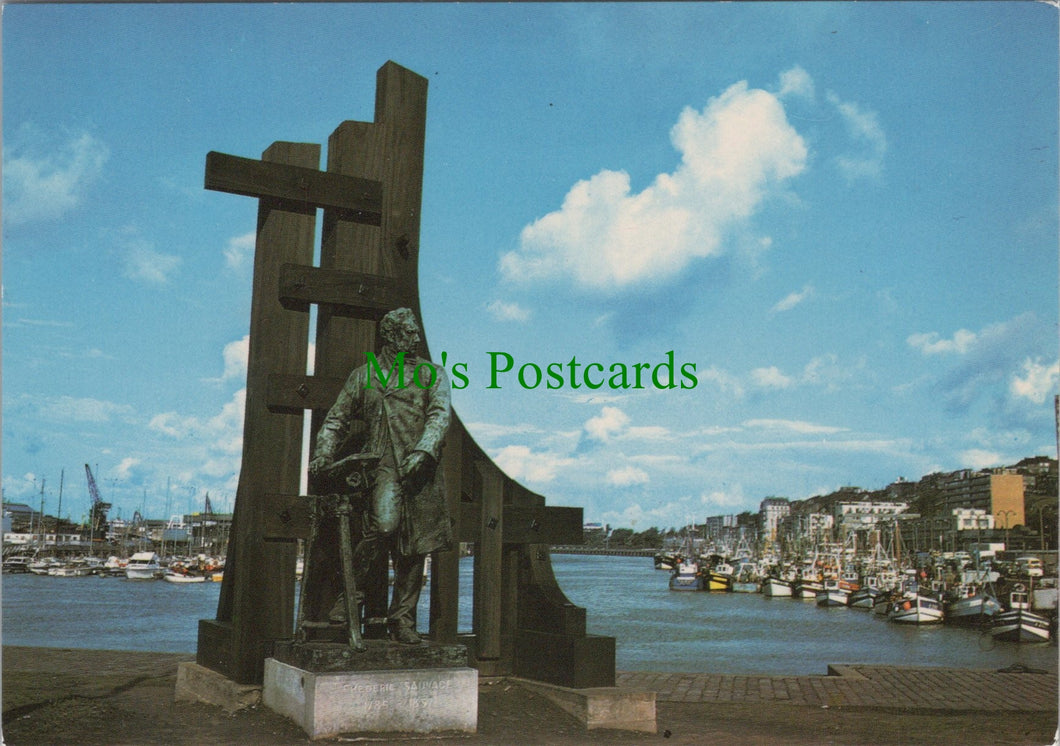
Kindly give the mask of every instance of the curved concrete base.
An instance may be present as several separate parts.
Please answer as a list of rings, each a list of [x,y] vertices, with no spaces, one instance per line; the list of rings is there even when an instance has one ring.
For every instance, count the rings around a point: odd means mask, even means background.
[[[547,699],[561,709],[573,716],[588,729],[610,729],[657,733],[656,714],[656,695],[654,691],[641,691],[611,687],[600,687],[575,689],[519,678],[508,678],[520,686]]]

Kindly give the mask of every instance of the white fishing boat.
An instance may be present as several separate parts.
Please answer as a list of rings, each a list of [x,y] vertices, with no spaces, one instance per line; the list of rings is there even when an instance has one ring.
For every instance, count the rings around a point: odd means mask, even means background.
[[[1049,640],[1050,635],[1049,622],[1047,618],[1032,611],[1026,587],[1018,583],[1009,594],[1008,608],[995,616],[991,623],[991,635],[996,640],[1019,642],[1044,642]]]
[[[899,599],[891,603],[887,615],[888,620],[896,623],[921,625],[942,623],[944,614],[942,602],[937,599],[915,590],[908,590]]]
[[[136,580],[153,580],[163,576],[163,569],[159,563],[159,559],[157,554],[153,552],[137,552],[130,557],[125,569],[125,575],[127,579]]]
[[[804,600],[811,600],[815,601],[819,591],[823,590],[823,581],[818,574],[808,574],[804,573],[797,578],[793,590],[793,597]]]
[[[764,579],[762,586],[762,594],[768,597],[791,597],[793,593],[793,579],[771,574]]]
[[[874,575],[870,575],[863,578],[859,588],[852,591],[848,597],[848,607],[871,610],[875,607],[877,600],[886,595],[889,591],[883,585],[880,576]]]
[[[815,599],[818,606],[832,607],[841,606],[846,607],[848,603],[849,591],[841,587],[839,578],[833,577],[828,577],[823,579],[821,589],[816,592]]]

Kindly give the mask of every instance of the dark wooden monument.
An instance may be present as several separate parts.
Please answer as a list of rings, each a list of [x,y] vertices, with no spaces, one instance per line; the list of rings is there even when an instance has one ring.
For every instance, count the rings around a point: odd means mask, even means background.
[[[310,534],[309,496],[299,496],[304,413],[311,411],[311,433],[315,433],[347,376],[375,348],[376,322],[388,311],[405,305],[420,316],[417,268],[427,94],[427,80],[389,61],[378,71],[374,122],[344,121],[329,138],[326,171],[319,170],[321,146],[277,141],[256,160],[210,152],[206,161],[205,188],[259,199],[254,271],[243,453],[226,566],[216,619],[200,620],[197,662],[242,685],[262,682],[264,662],[276,644],[293,638],[298,540]],[[474,544],[473,630],[470,635],[458,633],[459,547],[432,555],[429,636],[434,642],[467,644],[470,661],[484,675],[511,675],[572,687],[614,687],[615,638],[587,634],[585,610],[572,604],[555,583],[548,545],[582,542],[582,509],[545,506],[545,499],[507,477],[474,442],[454,413],[442,461],[455,537]],[[313,376],[306,375],[310,305],[317,305],[316,356]],[[313,265],[316,211],[323,210],[319,267]]]

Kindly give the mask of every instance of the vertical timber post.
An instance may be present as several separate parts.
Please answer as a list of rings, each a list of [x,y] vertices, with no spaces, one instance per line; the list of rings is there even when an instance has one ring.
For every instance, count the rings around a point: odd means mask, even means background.
[[[278,292],[280,269],[284,263],[312,264],[316,209],[262,198],[259,204],[252,301],[242,462],[217,619],[200,621],[199,662],[221,671],[238,683],[260,683],[265,659],[271,641],[292,635],[295,588],[296,541],[266,541],[263,529],[265,515],[279,508],[269,503],[269,495],[298,493],[300,482],[303,412],[271,412],[265,403],[269,374],[305,374],[308,336],[308,315],[288,313],[281,305]],[[310,168],[319,168],[320,145],[277,142],[264,152],[262,160]]]
[[[502,649],[501,638],[502,626],[501,622],[503,577],[503,545],[504,479],[498,468],[490,462],[478,462],[476,465],[481,486],[481,517],[480,540],[475,546],[474,569],[473,621],[475,633],[475,655],[480,672],[484,675],[497,675],[501,671],[494,670],[500,665]]]

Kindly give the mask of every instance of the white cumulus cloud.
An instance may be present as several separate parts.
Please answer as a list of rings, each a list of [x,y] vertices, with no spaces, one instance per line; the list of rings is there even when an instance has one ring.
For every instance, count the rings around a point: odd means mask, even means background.
[[[1023,376],[1015,375],[1010,384],[1010,391],[1013,396],[1019,398],[1025,398],[1036,404],[1043,404],[1048,397],[1056,393],[1060,376],[1060,361],[1049,364],[1044,364],[1037,360],[1026,359],[1023,364]]]
[[[944,339],[936,332],[911,334],[907,339],[907,343],[912,347],[919,350],[925,355],[933,355],[951,353],[963,354],[969,351],[977,341],[977,334],[965,329],[959,329],[951,339]]]
[[[531,316],[531,312],[517,303],[498,300],[494,300],[487,305],[487,310],[497,321],[506,321],[525,322],[529,320]]]
[[[751,380],[757,387],[772,389],[784,389],[792,387],[795,383],[793,378],[784,374],[775,366],[771,366],[766,368],[759,368],[751,371]]]
[[[673,173],[660,173],[644,191],[633,193],[628,172],[605,170],[572,186],[559,209],[544,216],[522,230],[518,249],[502,255],[499,268],[504,279],[515,282],[568,279],[583,289],[611,292],[642,284],[659,284],[676,276],[695,260],[723,253],[726,235],[745,223],[768,197],[805,169],[808,151],[802,137],[789,124],[782,104],[775,95],[739,82],[709,102],[703,110],[686,107],[671,130],[671,140],[682,160]]]
[[[20,224],[34,221],[56,219],[80,205],[89,187],[98,180],[109,155],[109,150],[103,142],[86,133],[70,136],[65,142],[27,145],[17,144],[3,152],[4,219],[11,224]]]
[[[1006,459],[996,452],[979,449],[970,449],[962,452],[960,455],[961,462],[968,467],[972,469],[983,469],[1002,465]]]
[[[171,275],[178,269],[182,262],[181,256],[164,254],[156,250],[150,242],[130,234],[123,242],[122,251],[123,272],[126,277],[133,280],[153,284],[163,284],[169,281]],[[135,235],[135,229],[126,229],[126,233]]]
[[[585,430],[592,439],[606,443],[623,431],[628,425],[631,419],[618,407],[605,406],[598,415],[589,419],[584,425]]]
[[[814,97],[815,86],[811,77],[801,66],[796,66],[780,74],[780,88],[778,95],[782,97],[794,95],[810,99]]]
[[[249,334],[240,339],[226,344],[223,350],[224,369],[222,380],[238,380],[246,378],[249,352]]]
[[[649,475],[641,469],[630,466],[612,470],[607,473],[606,478],[607,483],[614,486],[623,487],[631,486],[641,484],[647,484],[649,481]]]
[[[226,265],[233,269],[240,269],[252,259],[256,243],[256,232],[252,231],[229,239],[223,251],[225,259]]]
[[[552,481],[556,478],[558,469],[573,462],[571,458],[552,453],[536,452],[524,445],[512,445],[502,448],[493,454],[493,459],[497,466],[504,471],[507,475],[516,480],[538,483],[547,483]]]

